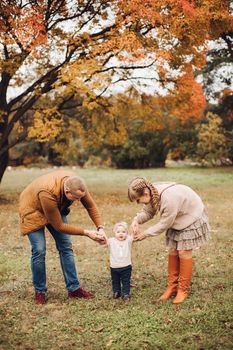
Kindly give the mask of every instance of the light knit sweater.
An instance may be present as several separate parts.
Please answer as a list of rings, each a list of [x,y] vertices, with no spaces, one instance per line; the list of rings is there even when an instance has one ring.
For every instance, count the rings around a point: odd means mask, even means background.
[[[125,267],[129,265],[131,265],[131,250],[133,239],[132,235],[127,235],[126,239],[121,241],[114,237],[109,238],[108,243],[109,241],[110,259],[110,267],[115,268],[120,268]]]
[[[147,229],[144,233],[148,236],[154,236],[159,234],[171,228],[178,230],[182,230],[189,226],[197,220],[201,218],[204,210],[204,206],[202,201],[200,197],[189,187],[185,185],[179,184],[174,184],[174,186],[171,186],[172,183],[153,183],[153,185],[158,191],[160,195],[160,209],[159,207],[160,218],[159,222]],[[154,216],[153,210],[150,203],[143,205],[142,211],[138,213],[134,219],[140,224],[142,224],[152,219]]]

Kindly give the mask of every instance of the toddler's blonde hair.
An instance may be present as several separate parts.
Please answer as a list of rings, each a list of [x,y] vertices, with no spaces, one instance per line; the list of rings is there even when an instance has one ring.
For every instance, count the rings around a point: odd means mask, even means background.
[[[113,230],[114,234],[119,226],[123,227],[128,233],[128,224],[126,222],[122,221],[123,222],[118,222],[114,225]]]

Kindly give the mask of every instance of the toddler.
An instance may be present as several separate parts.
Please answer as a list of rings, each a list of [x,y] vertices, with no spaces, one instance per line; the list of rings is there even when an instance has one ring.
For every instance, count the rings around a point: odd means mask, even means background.
[[[129,301],[130,293],[130,284],[132,267],[131,262],[131,250],[133,238],[128,232],[128,226],[126,222],[117,222],[113,228],[113,232],[115,236],[108,239],[108,243],[110,252],[110,266],[112,285],[113,294],[113,298],[116,299],[122,297],[125,302]]]

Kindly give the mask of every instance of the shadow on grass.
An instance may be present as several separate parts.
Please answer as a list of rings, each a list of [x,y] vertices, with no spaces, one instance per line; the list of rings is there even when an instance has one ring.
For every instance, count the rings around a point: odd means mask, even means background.
[[[10,192],[6,193],[2,192],[1,194],[0,192],[0,205],[4,205],[15,204],[18,202],[19,194],[20,193],[8,193]]]

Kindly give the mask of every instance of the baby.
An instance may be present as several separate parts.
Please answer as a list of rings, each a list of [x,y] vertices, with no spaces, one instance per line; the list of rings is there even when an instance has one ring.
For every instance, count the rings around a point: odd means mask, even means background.
[[[131,262],[131,250],[133,238],[128,232],[128,226],[126,222],[117,222],[113,228],[113,232],[115,236],[108,239],[108,243],[110,252],[110,267],[112,283],[113,297],[114,299],[122,297],[125,302],[129,301],[130,293],[130,284],[132,267]]]

